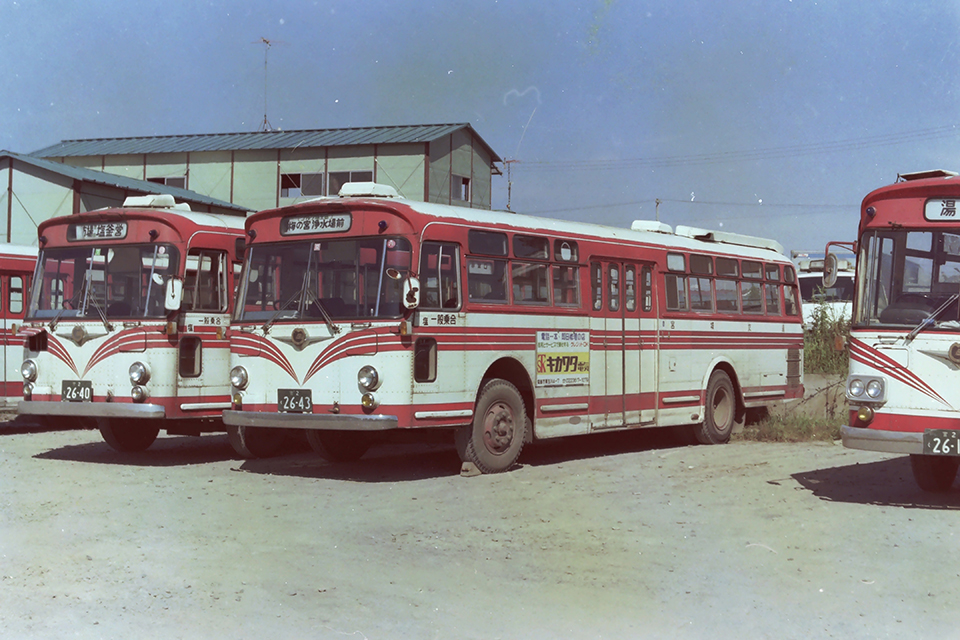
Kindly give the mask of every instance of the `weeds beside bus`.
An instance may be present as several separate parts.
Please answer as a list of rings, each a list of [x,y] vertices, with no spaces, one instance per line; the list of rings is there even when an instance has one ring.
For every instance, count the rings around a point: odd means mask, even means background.
[[[50,219],[38,227],[40,250],[22,335],[26,336],[21,369],[24,385],[18,412],[59,421],[78,420],[83,426],[98,427],[108,445],[122,452],[149,448],[161,429],[172,434],[197,435],[204,431],[224,431],[220,413],[229,406],[229,345],[226,335],[243,240],[243,218],[194,212],[185,204],[175,204],[170,196],[129,197],[123,206]]]
[[[850,405],[850,425],[842,428],[843,445],[851,448],[909,454],[914,478],[925,491],[947,491],[952,485],[960,465],[960,403],[956,393],[960,380],[960,228],[957,205],[960,200],[960,177],[944,171],[902,175],[897,183],[872,191],[862,202],[857,244],[856,294],[849,341],[850,367],[845,394]]]
[[[403,200],[382,185],[352,184],[340,196],[253,214],[247,221],[247,255],[230,334],[234,407],[223,414],[234,446],[243,456],[272,452],[280,429],[303,429],[314,449],[329,460],[358,459],[376,439],[404,430],[449,430],[461,460],[486,473],[503,471],[515,464],[525,443],[540,439],[629,428],[692,425],[701,442],[725,443],[748,410],[802,397],[802,328],[795,270],[776,242],[641,221],[628,230]]]

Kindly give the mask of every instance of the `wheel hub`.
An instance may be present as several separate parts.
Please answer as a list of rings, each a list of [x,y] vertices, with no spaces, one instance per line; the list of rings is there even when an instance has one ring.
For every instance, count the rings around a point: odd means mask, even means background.
[[[496,454],[504,453],[511,445],[515,432],[513,414],[509,407],[504,404],[494,404],[487,412],[484,423],[484,441],[488,450]]]

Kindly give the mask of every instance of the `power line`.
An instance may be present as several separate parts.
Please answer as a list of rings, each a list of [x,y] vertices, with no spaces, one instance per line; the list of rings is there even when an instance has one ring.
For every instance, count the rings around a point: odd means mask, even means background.
[[[756,202],[730,202],[660,198],[627,202],[596,204],[562,208],[556,208],[534,211],[523,211],[523,213],[534,215],[613,208],[630,206],[655,205],[658,199],[660,203],[672,203],[679,204],[754,208],[765,208],[780,209],[784,208],[833,210],[840,209],[846,210],[859,208],[859,203],[847,204],[764,203]]]
[[[629,158],[594,160],[525,161],[524,168],[529,171],[559,171],[571,169],[591,171],[643,167],[661,167],[701,165],[736,162],[776,159],[896,145],[911,142],[958,136],[960,132],[960,124],[950,124],[926,129],[837,141],[757,149],[647,158]]]

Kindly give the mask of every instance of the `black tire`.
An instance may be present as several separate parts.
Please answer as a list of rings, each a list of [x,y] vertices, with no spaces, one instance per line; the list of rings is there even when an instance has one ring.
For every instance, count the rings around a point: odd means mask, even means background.
[[[227,426],[228,439],[235,452],[241,457],[250,459],[255,458],[266,458],[273,457],[279,454],[283,448],[285,440],[283,431],[278,429],[258,427],[234,426]]]
[[[472,425],[459,428],[455,433],[455,445],[462,461],[472,463],[483,473],[499,473],[510,469],[517,461],[524,444],[528,426],[525,404],[517,388],[511,383],[501,379],[493,379],[484,385],[476,405]]]
[[[101,418],[97,420],[97,425],[103,438],[110,447],[119,452],[141,452],[150,447],[156,439],[160,431],[161,421],[152,419],[147,420],[141,419],[127,420],[120,424],[114,419]]]
[[[310,446],[315,452],[328,461],[333,462],[352,462],[360,459],[371,446],[373,440],[369,433],[350,431],[340,431],[314,430],[306,430],[306,437]]]
[[[723,444],[728,442],[733,431],[736,421],[737,402],[732,383],[726,373],[718,370],[712,374],[707,387],[705,413],[703,422],[695,426],[694,432],[698,441],[702,444]]]
[[[923,491],[929,492],[940,493],[948,491],[952,486],[960,466],[960,457],[911,454],[910,458],[912,471],[916,482]]]

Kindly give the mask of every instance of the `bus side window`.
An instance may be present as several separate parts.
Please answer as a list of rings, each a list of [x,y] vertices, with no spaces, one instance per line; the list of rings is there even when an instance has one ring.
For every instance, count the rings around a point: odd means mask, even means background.
[[[226,252],[191,250],[187,260],[187,272],[184,287],[183,308],[187,310],[225,311],[227,307],[227,298],[229,293],[227,283]]]
[[[618,311],[620,308],[620,272],[619,265],[611,262],[608,266],[609,279],[608,280],[609,291],[608,308],[611,311]]]
[[[768,283],[765,285],[766,297],[766,311],[768,315],[780,315],[780,304],[779,285],[774,283]]]
[[[783,289],[784,297],[784,307],[786,315],[794,316],[798,315],[798,306],[796,296],[796,287],[792,285],[784,285]]]
[[[602,280],[602,265],[598,262],[591,262],[591,289],[593,294],[593,298],[592,302],[594,310],[600,310],[602,307],[603,285]]]
[[[644,312],[648,312],[652,310],[652,268],[648,265],[643,265],[641,272],[641,290],[642,308]]]
[[[424,243],[422,247],[419,273],[421,284],[421,309],[458,309],[460,305],[460,294],[459,277],[460,271],[459,246],[451,243]]]
[[[625,306],[627,311],[632,312],[636,310],[637,304],[636,279],[636,267],[633,265],[627,265],[625,268]]]
[[[580,304],[579,289],[579,277],[577,267],[564,265],[553,265],[553,288],[554,302],[556,306],[579,308]]]
[[[507,272],[506,265],[507,261],[503,260],[487,258],[476,258],[470,257],[467,261],[468,294],[470,301],[483,302],[507,302],[506,276]]]
[[[10,313],[15,314],[22,313],[24,302],[24,285],[22,276],[11,276],[10,281],[8,309]]]

